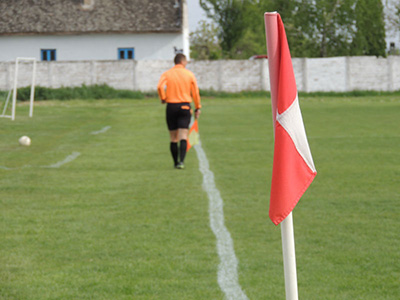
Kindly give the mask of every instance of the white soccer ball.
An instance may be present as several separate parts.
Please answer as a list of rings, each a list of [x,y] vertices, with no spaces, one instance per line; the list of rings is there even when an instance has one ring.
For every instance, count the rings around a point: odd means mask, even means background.
[[[30,146],[31,142],[31,139],[27,136],[22,136],[19,140],[19,144],[23,146]]]

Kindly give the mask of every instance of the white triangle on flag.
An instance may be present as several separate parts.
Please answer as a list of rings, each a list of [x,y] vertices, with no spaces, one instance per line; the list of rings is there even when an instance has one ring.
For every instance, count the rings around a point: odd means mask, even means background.
[[[310,169],[314,172],[316,171],[307,139],[304,125],[300,108],[298,99],[298,95],[296,93],[296,97],[290,107],[288,108],[280,115],[277,111],[276,121],[279,122],[289,135],[294,143],[297,150],[307,164]]]

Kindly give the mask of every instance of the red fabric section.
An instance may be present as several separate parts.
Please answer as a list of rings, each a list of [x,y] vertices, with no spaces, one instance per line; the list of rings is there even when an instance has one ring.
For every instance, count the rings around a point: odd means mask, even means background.
[[[272,180],[269,215],[273,223],[277,225],[286,218],[293,209],[316,175],[316,173],[311,170],[298,152],[291,138],[283,127],[276,121],[275,132],[275,136],[274,155]]]
[[[293,102],[295,99],[297,94],[297,90],[290,52],[284,27],[281,17],[278,14],[278,40],[280,52],[279,72],[278,95],[278,100],[277,106],[279,114],[283,113]]]

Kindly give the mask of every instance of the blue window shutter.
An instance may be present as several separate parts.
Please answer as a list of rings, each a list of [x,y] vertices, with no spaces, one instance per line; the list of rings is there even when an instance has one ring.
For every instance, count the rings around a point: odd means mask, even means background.
[[[55,61],[57,60],[56,53],[56,49],[41,49],[41,60],[44,61]]]
[[[134,48],[118,48],[118,59],[134,59]]]

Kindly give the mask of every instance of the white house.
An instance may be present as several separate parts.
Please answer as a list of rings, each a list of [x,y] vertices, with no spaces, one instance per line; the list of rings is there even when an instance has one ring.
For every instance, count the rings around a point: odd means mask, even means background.
[[[10,61],[18,57],[34,57],[41,61],[112,60],[128,59],[141,60],[171,60],[177,51],[181,51],[189,56],[189,32],[187,18],[187,7],[186,0],[126,0],[122,1],[100,0],[65,0],[61,1],[49,0],[0,0],[0,61]]]

